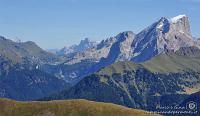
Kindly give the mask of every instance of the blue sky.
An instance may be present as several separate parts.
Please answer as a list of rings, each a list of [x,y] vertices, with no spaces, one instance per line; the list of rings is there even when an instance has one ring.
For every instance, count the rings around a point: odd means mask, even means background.
[[[115,35],[121,32],[130,30],[137,33],[149,25],[156,21],[161,17],[165,16],[169,18],[181,14],[185,14],[190,17],[192,35],[196,37],[200,37],[200,0],[0,0],[0,35],[10,38],[14,39],[19,38],[24,41],[30,40],[35,42],[43,48],[45,49],[50,48],[61,48],[64,46],[68,46],[77,43],[82,39],[88,37],[94,40],[101,40]]]

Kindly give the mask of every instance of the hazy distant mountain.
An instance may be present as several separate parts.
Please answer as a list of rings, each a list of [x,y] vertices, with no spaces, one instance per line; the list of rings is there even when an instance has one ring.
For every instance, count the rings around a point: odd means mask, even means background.
[[[60,50],[58,49],[54,48],[56,49],[46,49],[46,51],[54,54],[58,54],[56,53]]]
[[[86,39],[82,40],[81,41],[77,46],[76,44],[68,47],[65,47],[58,51],[57,52],[58,55],[64,55],[65,54],[66,55],[72,53],[81,52],[90,48],[91,48],[95,47],[98,43],[99,42],[89,40],[89,38],[84,38]]]
[[[93,47],[85,50],[81,52],[74,53],[72,56],[72,59],[65,63],[69,64],[73,64],[78,63],[84,60],[89,60],[93,62],[100,62],[98,61],[102,58],[106,58],[107,57],[109,52],[110,52],[110,49],[112,46],[117,40],[115,37],[111,37],[105,40],[102,40],[100,43]]]

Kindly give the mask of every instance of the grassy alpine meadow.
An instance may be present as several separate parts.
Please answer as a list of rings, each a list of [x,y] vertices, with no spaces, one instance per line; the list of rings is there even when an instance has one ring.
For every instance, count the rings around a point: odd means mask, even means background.
[[[48,101],[43,101],[21,102],[12,100],[4,99],[0,99],[0,107],[1,105],[0,111],[0,115],[3,116],[159,116],[156,114],[151,114],[145,111],[135,109],[127,108],[123,106],[107,103],[96,102],[84,100],[78,99],[80,100],[68,100]]]

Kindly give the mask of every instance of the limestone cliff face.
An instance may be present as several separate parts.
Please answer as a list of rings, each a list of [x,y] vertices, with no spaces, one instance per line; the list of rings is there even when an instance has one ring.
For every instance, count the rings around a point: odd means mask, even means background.
[[[133,56],[132,60],[138,62],[142,62],[148,60],[157,55],[163,53],[167,50],[171,50],[176,51],[180,49],[178,48],[184,47],[195,46],[199,48],[200,48],[200,42],[194,39],[193,38],[190,31],[190,27],[188,17],[185,15],[179,15],[179,16],[169,19],[163,17],[157,22],[156,22],[142,31],[138,34],[137,33],[136,38],[133,44],[132,45],[134,49],[134,58]]]
[[[165,52],[166,50],[175,51],[179,50],[179,48],[183,47],[187,47],[194,46],[200,48],[200,43],[197,39],[193,39],[190,30],[189,18],[185,15],[180,15],[170,19],[163,17],[159,20],[143,30],[140,33],[136,34],[130,31],[123,32],[114,37],[108,39],[101,42],[94,47],[90,49],[88,49],[80,53],[77,53],[74,58],[76,60],[68,61],[71,63],[75,63],[82,60],[88,59],[92,59],[101,64],[104,62],[110,62],[106,64],[110,64],[113,63],[117,61],[128,61],[141,62],[146,61],[157,55]]]

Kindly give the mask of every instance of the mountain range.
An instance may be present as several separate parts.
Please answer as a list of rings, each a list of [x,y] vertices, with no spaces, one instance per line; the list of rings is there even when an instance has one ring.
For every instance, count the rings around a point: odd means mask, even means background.
[[[199,41],[193,39],[192,34],[191,36],[189,21],[187,16],[185,15],[179,15],[179,16],[169,19],[163,17],[159,20],[143,30],[137,34],[135,34],[131,31],[123,32],[114,37],[109,38],[105,40],[104,40],[95,46],[89,47],[91,49],[84,50],[81,57],[79,52],[78,54],[73,57],[76,57],[79,61],[83,59],[95,59],[98,61],[102,58],[108,58],[112,57],[117,61],[122,61],[127,60],[137,62],[142,62],[148,60],[157,55],[164,52],[166,50],[173,50],[175,51],[182,47],[194,46],[199,47],[200,45]],[[117,56],[112,56],[113,51],[111,50],[117,50],[115,49],[119,49],[118,54]],[[94,50],[94,53],[90,53],[93,52]],[[111,54],[111,56],[108,55]]]
[[[156,105],[180,105],[186,103],[185,100],[189,99],[191,94],[200,92],[200,43],[199,39],[194,39],[190,31],[189,18],[185,15],[180,15],[169,19],[170,18],[163,17],[140,32],[136,34],[131,31],[122,32],[117,35],[98,42],[92,41],[87,38],[83,40],[77,45],[62,48],[61,50],[57,50],[52,53],[42,49],[33,42],[20,42],[22,41],[15,42],[4,37],[0,36],[0,97],[18,100],[30,100],[79,99],[85,99],[102,102],[109,102],[133,108],[136,108],[148,110],[155,110]]]
[[[131,31],[123,32],[114,37],[111,37],[105,40],[103,40],[98,44],[95,45],[90,48],[88,48],[81,52],[76,52],[72,55],[71,56],[71,60],[65,63],[70,65],[79,63],[83,61],[88,61],[95,62],[96,65],[91,68],[85,71],[89,73],[97,71],[101,68],[111,64],[118,61],[124,61],[143,62],[149,60],[153,57],[158,55],[164,53],[169,50],[177,51],[178,49],[182,47],[186,47],[195,46],[199,48],[200,44],[199,40],[193,39],[192,34],[191,36],[189,21],[187,16],[185,15],[179,15],[179,16],[169,19],[163,17],[159,20],[143,30],[137,34],[135,34]]]

